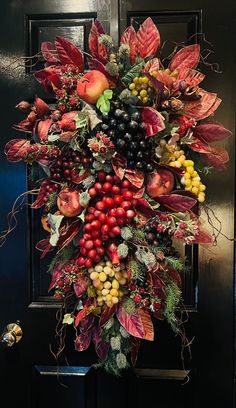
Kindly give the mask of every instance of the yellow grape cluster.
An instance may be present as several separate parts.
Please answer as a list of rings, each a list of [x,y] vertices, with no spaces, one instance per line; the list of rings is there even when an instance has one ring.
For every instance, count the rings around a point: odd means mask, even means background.
[[[145,104],[149,102],[149,96],[152,91],[153,91],[152,87],[152,83],[150,82],[146,76],[141,76],[139,77],[135,77],[132,82],[129,86],[130,91],[131,89],[131,93],[133,96],[137,96],[142,103]]]
[[[184,174],[181,179],[181,184],[184,185],[186,191],[190,191],[196,195],[197,195],[199,203],[203,203],[205,200],[205,194],[206,186],[202,183],[198,172],[194,168],[194,161],[186,159],[186,157],[183,150],[176,146],[176,147],[166,145],[165,147],[170,154],[170,161],[168,164],[172,167],[180,168],[184,167]]]
[[[127,277],[127,272],[119,267],[113,267],[110,261],[103,262],[101,261],[94,267],[89,269],[90,277],[92,281],[93,286],[96,290],[97,298],[97,302],[98,306],[102,306],[105,304],[110,307],[118,303],[124,292],[121,288],[126,283]]]

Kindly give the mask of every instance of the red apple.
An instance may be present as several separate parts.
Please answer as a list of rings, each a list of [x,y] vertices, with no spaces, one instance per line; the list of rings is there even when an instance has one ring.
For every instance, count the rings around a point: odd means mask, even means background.
[[[80,205],[79,198],[79,194],[76,190],[72,190],[67,188],[62,190],[59,192],[57,200],[57,205],[61,213],[62,214],[67,217],[74,217],[78,215],[83,211],[83,207]]]
[[[93,70],[88,72],[78,81],[77,86],[77,92],[80,98],[86,102],[92,104],[96,104],[97,101],[104,91],[109,88],[109,83],[105,75],[101,72],[97,70]]]
[[[167,194],[171,192],[173,190],[174,184],[175,182],[173,173],[168,170],[164,169],[159,169],[159,170],[152,173],[148,176],[147,185],[147,192],[149,196],[155,199],[157,197],[163,194]]]

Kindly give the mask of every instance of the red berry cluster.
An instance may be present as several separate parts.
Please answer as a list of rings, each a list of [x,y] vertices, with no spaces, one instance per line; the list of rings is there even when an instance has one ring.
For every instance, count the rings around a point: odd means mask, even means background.
[[[43,200],[46,204],[47,203],[50,195],[51,194],[57,191],[60,186],[56,183],[53,182],[48,178],[42,181],[44,182],[41,183],[40,194],[42,194],[44,196]]]
[[[186,134],[187,130],[193,126],[193,122],[192,121],[187,119],[185,116],[180,116],[182,117],[178,117],[180,118],[178,119],[181,124],[178,130],[178,134],[181,136],[184,136]]]
[[[85,151],[77,152],[72,149],[68,149],[68,150],[64,152],[64,155],[54,162],[51,167],[51,175],[52,179],[60,181],[64,179],[68,181],[73,181],[74,177],[80,172],[79,165],[87,167],[91,162],[91,157],[89,157]]]
[[[74,282],[76,276],[79,271],[79,269],[77,265],[76,265],[74,261],[71,261],[71,263],[64,266],[63,270],[62,270],[59,278],[56,283],[55,287],[55,291],[54,298],[58,299],[59,300],[63,298],[66,294],[66,293],[70,292],[72,283]]]
[[[100,261],[105,252],[103,245],[103,241],[110,239],[113,239],[119,236],[121,232],[121,227],[133,221],[136,213],[132,207],[136,204],[136,200],[133,197],[135,193],[131,188],[131,183],[127,180],[121,181],[118,176],[99,171],[97,181],[89,190],[92,204],[87,208],[85,216],[84,234],[79,243],[80,247],[80,256],[77,261],[78,265],[89,268],[93,266],[93,264]]]
[[[31,163],[36,160],[38,160],[37,161],[42,159],[47,160],[49,160],[57,158],[61,155],[61,151],[57,146],[47,145],[43,145],[39,143],[35,143],[30,145],[27,149],[26,154],[24,159],[29,163]]]

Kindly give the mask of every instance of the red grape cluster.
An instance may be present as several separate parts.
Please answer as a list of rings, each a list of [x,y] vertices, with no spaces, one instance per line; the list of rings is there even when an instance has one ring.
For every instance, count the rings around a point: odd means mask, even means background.
[[[122,226],[132,222],[136,214],[133,207],[137,201],[133,197],[135,193],[131,188],[131,183],[127,180],[121,181],[118,176],[99,171],[97,181],[89,190],[92,204],[87,208],[85,216],[84,234],[79,242],[80,248],[80,256],[77,261],[78,265],[87,267],[88,268],[92,267],[94,263],[98,263],[106,252],[103,246],[103,241],[116,238],[120,235]]]
[[[35,143],[30,145],[27,149],[26,156],[27,162],[32,162],[36,160],[49,160],[54,159],[60,157],[61,153],[61,150],[56,146],[48,145],[44,145],[39,143]]]
[[[50,195],[58,190],[60,186],[56,183],[52,182],[51,179],[47,178],[48,179],[43,180],[41,184],[40,193],[41,194],[44,196],[43,200],[46,204],[47,203]]]
[[[63,156],[62,156],[52,164],[51,169],[51,177],[53,180],[60,181],[64,179],[68,181],[73,181],[74,176],[78,169],[82,166],[87,167],[91,163],[92,159],[91,157],[88,157],[87,153],[83,150],[79,152],[72,149],[68,149],[68,150],[63,152]]]

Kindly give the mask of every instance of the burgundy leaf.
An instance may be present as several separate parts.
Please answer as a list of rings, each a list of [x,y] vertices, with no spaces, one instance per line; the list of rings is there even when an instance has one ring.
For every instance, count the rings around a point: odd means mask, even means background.
[[[41,141],[44,142],[48,140],[48,132],[50,127],[52,123],[52,120],[50,119],[46,119],[44,120],[40,120],[37,125],[36,129],[36,133],[37,133]]]
[[[87,349],[90,345],[92,337],[92,331],[88,331],[86,332],[79,334],[81,335],[76,336],[75,343],[75,350],[78,351],[83,351]]]
[[[100,319],[99,324],[100,327],[104,326],[107,322],[114,314],[116,311],[116,305],[111,306],[113,307],[105,307],[102,312]]]
[[[42,251],[41,257],[39,258],[42,258],[47,255],[47,253],[53,250],[54,249],[53,245],[52,247],[49,241],[50,238],[46,238],[41,240],[37,243],[36,248],[37,250]]]
[[[189,88],[195,87],[204,80],[205,76],[206,75],[201,72],[193,69],[186,68],[182,68],[181,71],[178,76],[178,80],[184,80],[186,83]]]
[[[30,141],[23,139],[14,139],[10,141],[5,145],[5,149],[4,151],[7,156],[7,159],[12,162],[17,162],[25,159],[27,156],[28,149],[30,145]]]
[[[66,229],[60,232],[60,237],[57,245],[60,250],[64,249],[67,246],[71,243],[78,233],[80,229],[82,221],[79,219],[77,219],[71,223]]]
[[[137,52],[137,35],[135,30],[132,26],[128,26],[130,27],[127,27],[122,36],[121,39],[120,43],[122,44],[126,44],[129,46],[130,52],[130,60],[131,64],[134,64],[136,58]]]
[[[37,71],[34,75],[36,79],[46,91],[50,93],[51,92],[53,91],[52,82],[53,84],[57,83],[57,85],[61,85],[56,87],[61,89],[62,84],[60,80],[60,75],[61,67],[51,66],[46,68],[42,70]]]
[[[85,293],[87,289],[88,283],[88,278],[81,273],[76,276],[76,280],[73,285],[74,291],[77,297],[79,297]]]
[[[36,118],[36,113],[33,111],[32,111],[28,114],[27,118],[20,122],[16,125],[13,125],[13,128],[19,131],[27,132],[31,133],[33,129]]]
[[[51,113],[51,111],[49,107],[41,98],[37,97],[36,98],[34,104],[34,105],[36,109],[37,117],[41,119],[42,119],[46,116],[49,116]]]
[[[163,118],[161,114],[153,108],[149,107],[144,107],[142,111],[142,119],[145,123],[146,125],[146,134],[148,137],[156,135],[156,134],[166,128],[165,127],[165,126]]]
[[[207,163],[219,170],[225,170],[226,166],[225,164],[229,161],[229,155],[227,151],[222,147],[213,147],[199,140],[199,141],[196,142],[189,145],[189,148],[199,153],[204,155],[204,159],[208,162]]]
[[[144,180],[144,173],[138,170],[131,170],[127,169],[125,172],[125,177],[129,180],[132,185],[138,188],[141,188],[143,184]]]
[[[80,169],[77,169],[75,168],[71,170],[70,178],[71,176],[71,181],[76,184],[79,184],[84,180],[91,175],[91,174],[90,170],[86,170],[81,176],[80,172]]]
[[[60,133],[58,141],[59,140],[63,142],[68,143],[74,138],[77,133],[76,131],[68,131]]]
[[[151,74],[154,71],[158,71],[159,69],[159,59],[157,58],[153,58],[149,60],[145,65],[143,69],[144,72],[147,72]]]
[[[207,122],[196,126],[193,130],[193,134],[195,138],[199,139],[204,142],[207,143],[213,142],[226,139],[227,138],[232,135],[232,132],[224,127],[221,123],[215,122]]]
[[[125,308],[125,302],[121,302],[118,304],[117,311],[117,317],[120,323],[130,335],[140,338],[144,339],[145,337],[145,330],[142,322],[141,317],[138,312],[138,310],[131,314],[128,313]]]
[[[148,200],[147,200],[143,198],[139,198],[135,207],[136,210],[151,218],[155,216],[156,215],[156,211],[152,209],[151,205],[149,204]]]
[[[40,186],[39,192],[35,201],[31,204],[31,208],[36,209],[40,208],[41,207],[45,204],[44,197],[45,199],[45,186]],[[45,179],[46,181],[51,179]]]
[[[200,226],[199,228],[199,232],[198,233],[195,237],[195,243],[200,244],[208,244],[212,245],[214,243],[214,239],[212,235],[207,231]]]
[[[174,55],[170,63],[170,67],[171,71],[175,71],[176,69],[180,74],[182,69],[189,68],[194,68],[198,65],[200,56],[200,48],[199,44],[194,44],[182,48]]]
[[[48,293],[49,292],[56,286],[58,281],[61,279],[64,274],[63,269],[64,263],[58,262],[57,262],[54,267],[52,273],[52,279],[48,289]]]
[[[79,72],[83,72],[84,66],[83,54],[81,52],[76,46],[64,38],[56,35],[56,39],[55,44],[58,54],[59,59],[62,64],[69,64],[77,66],[79,70]]]
[[[144,58],[150,56],[155,56],[160,45],[160,35],[158,30],[152,19],[149,16],[142,24],[139,29],[137,33],[137,44],[138,52],[141,58]]]
[[[113,158],[112,157],[111,163],[112,161],[112,166],[115,173],[121,180],[123,179],[125,174],[125,170],[127,166],[127,161],[123,157],[118,154]]]
[[[182,288],[182,282],[181,277],[178,271],[170,267],[168,267],[168,272],[172,280],[177,284],[180,289]]]
[[[145,331],[145,335],[144,339],[146,340],[153,341],[154,339],[154,330],[153,323],[151,317],[149,313],[146,309],[140,309],[139,308],[138,313],[140,317]]]
[[[58,57],[57,52],[54,46],[51,42],[42,42],[41,47],[41,51],[44,58],[47,62],[51,64],[56,63],[60,62],[59,61]]]
[[[191,209],[197,202],[197,200],[193,198],[184,195],[176,194],[164,194],[166,195],[161,195],[156,198],[156,199],[161,205],[170,210],[176,212],[185,212]]]
[[[142,188],[138,190],[137,190],[133,196],[134,199],[138,199],[142,198],[145,191],[145,187]]]
[[[201,120],[209,116],[216,110],[219,105],[221,101],[218,97],[217,99],[217,94],[208,92],[202,89],[199,89],[199,95],[201,96],[200,99],[193,101],[186,101],[185,103],[184,110],[184,114],[187,118],[194,119],[197,121]]]
[[[93,314],[89,314],[83,318],[80,323],[80,332],[83,333],[84,333],[92,329],[93,326],[95,321],[95,315]]]
[[[107,60],[108,51],[107,50],[103,45],[99,43],[99,38],[101,34],[104,34],[104,30],[101,24],[98,20],[95,20],[92,25],[89,35],[89,48],[91,55],[100,61],[104,64],[106,64]]]
[[[101,331],[100,327],[97,327],[93,332],[93,340],[95,345],[95,349],[98,356],[101,360],[105,360],[107,357],[110,347],[110,343],[108,343],[102,340],[101,335]]]
[[[135,337],[131,337],[131,362],[134,367],[136,365],[139,349],[141,344],[141,340],[140,339]]]
[[[163,82],[159,80],[148,72],[144,70],[143,71],[143,75],[147,76],[147,77],[151,82],[153,85],[155,89],[158,94],[161,94],[164,88],[164,84]]]
[[[75,319],[74,326],[77,327],[82,320],[83,319],[89,315],[90,314],[93,307],[94,306],[87,304],[89,305],[84,305],[83,309],[80,310],[77,315]]]

